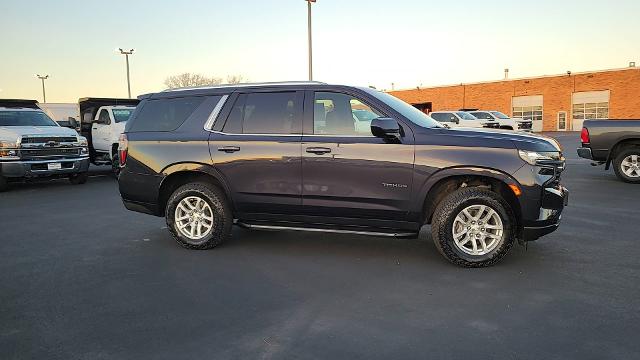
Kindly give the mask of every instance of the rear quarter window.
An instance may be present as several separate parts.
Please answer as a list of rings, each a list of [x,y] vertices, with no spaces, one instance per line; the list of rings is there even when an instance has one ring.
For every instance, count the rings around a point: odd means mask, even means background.
[[[144,102],[140,111],[134,118],[129,121],[129,128],[127,131],[135,132],[148,131],[171,131],[175,130],[182,125],[191,114],[203,103],[206,98],[201,96],[195,97],[187,97],[164,99],[154,99]]]

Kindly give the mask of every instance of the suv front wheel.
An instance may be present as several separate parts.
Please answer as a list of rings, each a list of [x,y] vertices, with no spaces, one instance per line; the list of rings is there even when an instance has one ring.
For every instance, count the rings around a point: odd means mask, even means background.
[[[165,213],[166,221],[168,228],[177,242],[185,248],[194,249],[210,249],[220,244],[230,235],[233,218],[231,210],[226,198],[220,190],[205,183],[191,183],[182,186],[175,190],[168,200]]]
[[[505,256],[513,245],[515,237],[513,214],[508,204],[496,193],[487,189],[471,187],[459,189],[446,197],[437,207],[434,213],[431,226],[432,237],[439,252],[448,260],[457,265],[465,267],[485,267],[495,264]]]

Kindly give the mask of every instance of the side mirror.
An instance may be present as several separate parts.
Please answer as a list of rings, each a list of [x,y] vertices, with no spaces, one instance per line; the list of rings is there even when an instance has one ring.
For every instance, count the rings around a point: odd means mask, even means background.
[[[396,119],[390,118],[376,118],[371,121],[371,131],[374,136],[386,139],[400,140],[400,126]]]
[[[456,117],[452,117],[451,119],[451,123],[452,122],[456,124],[459,124],[460,120]]]
[[[78,124],[77,120],[73,117],[68,117],[68,121],[70,125],[70,127],[75,128],[73,129],[78,128]]]

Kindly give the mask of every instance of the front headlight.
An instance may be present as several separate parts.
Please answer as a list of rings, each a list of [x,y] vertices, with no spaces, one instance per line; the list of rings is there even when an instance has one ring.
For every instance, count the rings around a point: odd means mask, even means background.
[[[86,137],[82,136],[78,136],[78,145],[83,147],[87,147],[88,145],[88,141]]]
[[[18,140],[12,141],[0,140],[0,160],[19,160],[18,151],[19,145]]]
[[[548,161],[555,161],[559,160],[559,153],[553,152],[541,152],[522,150],[518,151],[520,157],[526,162],[532,165],[536,165],[541,162]]]
[[[17,140],[15,141],[10,141],[0,140],[0,149],[17,149],[19,146]]]

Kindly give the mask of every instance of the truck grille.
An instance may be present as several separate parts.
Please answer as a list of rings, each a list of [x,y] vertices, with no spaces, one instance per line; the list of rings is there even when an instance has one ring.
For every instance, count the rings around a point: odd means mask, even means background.
[[[532,122],[522,122],[518,123],[518,129],[531,129],[532,127]]]
[[[42,160],[63,158],[76,157],[80,155],[80,148],[41,148],[39,149],[24,149],[20,150],[20,155],[22,159],[29,160]]]
[[[45,144],[51,142],[59,143],[70,142],[76,142],[78,138],[72,136],[58,137],[47,137],[45,136],[41,137],[33,136],[31,137],[23,137],[21,141],[22,144]]]

